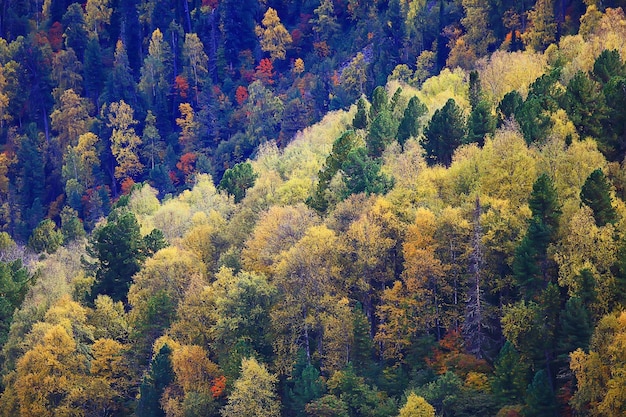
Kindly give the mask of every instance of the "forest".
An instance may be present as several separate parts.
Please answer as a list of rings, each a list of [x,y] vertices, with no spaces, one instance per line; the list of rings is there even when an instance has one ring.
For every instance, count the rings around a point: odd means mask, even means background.
[[[86,0],[3,0],[0,13],[0,417],[113,416],[221,417],[626,416],[626,19],[625,1],[528,0]]]

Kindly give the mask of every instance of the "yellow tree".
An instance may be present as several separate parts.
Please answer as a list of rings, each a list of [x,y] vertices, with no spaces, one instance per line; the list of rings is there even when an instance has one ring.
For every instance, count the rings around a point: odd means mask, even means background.
[[[66,151],[67,146],[77,146],[79,136],[88,132],[94,120],[89,114],[92,106],[88,100],[79,96],[71,88],[63,92],[55,109],[50,116],[52,129],[57,132],[57,138],[59,142],[59,147],[62,152]]]
[[[87,31],[92,31],[92,36],[97,39],[105,24],[109,25],[113,9],[109,7],[109,0],[87,0],[85,7],[85,22]]]
[[[299,204],[295,206],[273,206],[263,213],[257,223],[252,234],[245,244],[242,254],[242,262],[247,270],[262,273],[271,276],[282,252],[293,246],[299,239],[303,237],[307,228],[320,222],[315,213],[303,204]]]
[[[90,188],[94,185],[96,178],[94,177],[95,171],[100,164],[100,161],[96,147],[100,139],[93,133],[87,132],[79,136],[78,143],[74,146],[69,146],[64,157],[64,164],[62,170],[63,176],[66,181],[72,178],[76,180],[86,188]]]
[[[594,332],[588,354],[579,348],[570,355],[570,368],[576,377],[577,389],[571,401],[573,408],[582,414],[605,417],[623,415],[626,411],[626,397],[623,392],[626,381],[626,312],[621,312],[608,315],[601,319]]]
[[[183,148],[183,152],[187,153],[197,149],[197,143],[200,126],[200,123],[196,120],[194,111],[192,107],[189,103],[181,103],[179,106],[179,110],[181,114],[181,117],[176,119],[176,124],[181,128],[181,132],[179,136],[179,141]]]
[[[199,77],[206,75],[208,72],[208,57],[204,51],[204,46],[196,33],[189,33],[185,35],[185,39],[183,47],[183,54],[185,59],[192,71],[195,83],[196,102],[197,104],[197,99],[199,84]]]
[[[557,24],[554,15],[554,0],[538,0],[532,10],[528,12],[529,26],[526,31],[522,34],[522,38],[526,45],[536,51],[542,51],[556,40]]]
[[[285,59],[286,53],[286,49],[290,46],[293,41],[291,36],[281,22],[275,9],[269,7],[262,20],[262,26],[256,26],[255,31],[260,40],[261,48],[264,52],[269,52],[272,59]]]
[[[136,134],[134,127],[137,123],[133,116],[134,112],[131,106],[122,101],[111,103],[108,110],[108,126],[112,129],[111,140],[111,151],[118,164],[115,168],[115,176],[119,181],[128,178],[132,178],[138,174],[143,170],[143,166],[139,160],[138,151],[141,141],[140,137]]]
[[[53,325],[44,335],[40,342],[28,351],[24,355],[17,363],[15,388],[19,401],[21,417],[30,417],[77,416],[81,415],[80,410],[73,408],[72,399],[80,396],[81,386],[86,374],[87,358],[77,350],[77,344],[62,325]]]
[[[400,410],[398,417],[435,417],[435,411],[434,407],[427,402],[424,398],[419,396],[412,392],[407,398],[407,402]]]
[[[280,417],[280,403],[277,396],[275,387],[278,380],[276,376],[270,373],[263,364],[259,364],[255,358],[243,359],[241,365],[241,377],[235,382],[233,391],[229,397],[227,404],[222,411],[222,417]]]
[[[316,336],[324,331],[320,318],[322,312],[326,310],[328,303],[335,303],[345,292],[342,288],[337,246],[338,240],[334,232],[324,226],[311,226],[298,242],[281,255],[273,280],[278,289],[283,302],[276,304],[272,314],[272,324],[276,332],[275,343],[278,367],[282,373],[288,373],[291,369],[299,348],[303,349],[309,361],[316,346]]]

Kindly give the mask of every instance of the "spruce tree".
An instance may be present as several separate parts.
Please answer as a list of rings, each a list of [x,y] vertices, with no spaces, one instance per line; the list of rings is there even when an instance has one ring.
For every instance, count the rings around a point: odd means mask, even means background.
[[[165,416],[165,412],[161,407],[160,400],[163,393],[167,387],[174,379],[174,373],[170,357],[172,352],[171,348],[166,343],[159,351],[150,365],[150,370],[147,376],[145,376],[140,387],[140,395],[136,411],[137,417],[158,417]]]
[[[556,238],[561,211],[554,185],[550,177],[543,173],[533,185],[533,190],[529,199],[529,204],[532,214],[526,234],[516,249],[512,268],[517,282],[527,299],[532,298],[550,279],[548,272],[549,267],[547,253],[548,245]]]
[[[592,172],[586,180],[580,192],[581,203],[586,205],[592,209],[595,221],[597,226],[602,227],[609,223],[613,224],[617,222],[618,218],[617,213],[613,207],[611,201],[611,185],[601,169],[598,168]]]
[[[531,384],[528,386],[526,400],[526,404],[522,414],[526,417],[548,417],[557,415],[557,405],[554,393],[550,382],[546,372],[544,370],[540,370],[535,375]]]

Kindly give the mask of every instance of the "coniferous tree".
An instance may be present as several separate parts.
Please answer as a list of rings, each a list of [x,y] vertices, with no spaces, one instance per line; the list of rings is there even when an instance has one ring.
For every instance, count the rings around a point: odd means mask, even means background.
[[[460,146],[465,135],[465,121],[461,110],[453,99],[449,99],[442,109],[437,110],[426,127],[424,131],[425,140],[423,144],[429,164],[441,164],[448,167],[451,163],[453,154],[457,147]]]
[[[140,387],[140,395],[136,411],[137,417],[156,417],[165,416],[165,413],[161,406],[160,399],[168,385],[173,381],[175,375],[172,367],[171,358],[171,349],[166,343],[159,351],[151,363],[149,374],[145,376]]]
[[[600,227],[610,223],[613,224],[618,221],[617,213],[611,202],[611,185],[601,169],[595,169],[586,180],[580,192],[581,203],[587,205],[592,209],[596,225]]]
[[[547,250],[550,243],[556,237],[561,210],[554,185],[551,178],[543,173],[534,183],[533,190],[529,199],[529,204],[532,214],[526,234],[516,249],[512,268],[518,284],[523,290],[527,298],[532,298],[542,286],[548,283],[548,266]]]
[[[410,100],[404,112],[402,119],[398,128],[397,139],[402,147],[410,137],[416,138],[419,132],[420,126],[420,120],[428,111],[427,107],[421,102],[417,96],[413,96]]]
[[[529,364],[522,360],[520,355],[510,341],[506,341],[494,363],[494,377],[492,381],[492,388],[497,399],[502,404],[516,404],[521,403],[526,393]]]
[[[361,97],[357,102],[357,110],[352,124],[354,129],[367,129],[369,124],[368,115],[366,108],[366,104],[365,99]]]
[[[595,60],[592,73],[595,79],[603,84],[607,83],[614,77],[626,75],[626,65],[622,60],[619,51],[615,50],[604,50]]]
[[[541,370],[534,375],[532,382],[527,389],[526,403],[522,414],[526,417],[548,417],[557,415],[557,405],[551,384],[545,371]]]
[[[574,76],[569,82],[564,96],[565,108],[571,121],[575,126],[579,134],[582,138],[589,136],[595,138],[599,138],[603,136],[603,123],[607,115],[608,110],[605,103],[605,98],[600,85],[592,80],[580,70]]]

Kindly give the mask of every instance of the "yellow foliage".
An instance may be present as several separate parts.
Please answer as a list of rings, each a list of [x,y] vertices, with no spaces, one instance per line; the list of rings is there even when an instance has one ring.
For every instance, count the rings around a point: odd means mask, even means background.
[[[494,106],[499,103],[505,94],[513,90],[519,91],[523,98],[527,97],[529,85],[533,82],[540,76],[544,74],[547,68],[546,56],[529,51],[523,52],[514,52],[496,51],[490,57],[480,61],[478,65],[478,69],[484,94],[489,102]]]
[[[398,417],[435,417],[435,411],[434,407],[427,402],[423,397],[419,396],[412,392],[411,392],[407,398],[406,404],[400,409]]]
[[[537,158],[536,153],[528,148],[521,133],[515,127],[506,126],[497,131],[493,139],[487,137],[478,165],[478,169],[481,179],[480,187],[481,193],[500,199],[508,199],[515,205],[522,206],[527,200],[537,176]]]
[[[292,44],[292,37],[282,24],[277,14],[276,10],[270,7],[266,12],[261,22],[264,27],[258,26],[256,27],[255,32],[260,39],[261,49],[264,51],[269,52],[272,59],[285,59],[286,49]]]
[[[592,210],[588,207],[583,205],[571,218],[565,236],[561,242],[554,257],[559,266],[559,284],[567,288],[570,295],[575,296],[579,294],[580,290],[579,274],[583,269],[587,269],[592,273],[596,283],[597,299],[597,304],[590,307],[595,311],[601,314],[608,313],[615,295],[615,282],[611,270],[617,259],[617,243],[614,238],[615,228],[611,223],[599,228],[595,223]]]

